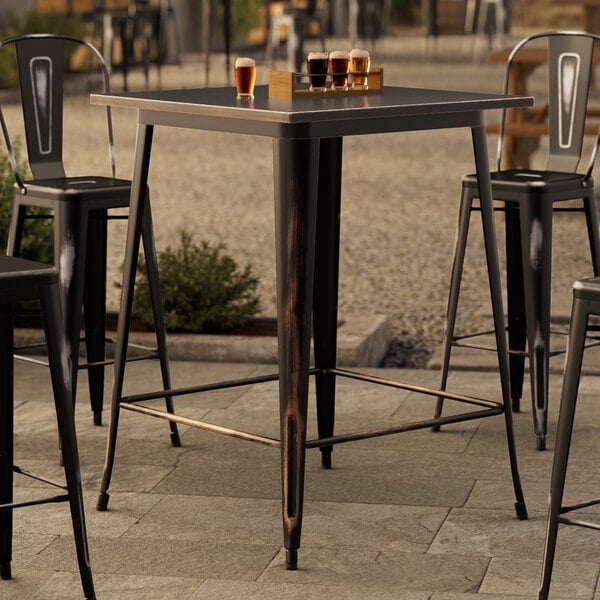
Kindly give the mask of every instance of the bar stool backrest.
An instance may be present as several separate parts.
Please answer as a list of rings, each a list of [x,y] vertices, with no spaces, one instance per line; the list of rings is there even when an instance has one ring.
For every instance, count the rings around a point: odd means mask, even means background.
[[[550,171],[575,172],[579,166],[581,159],[595,46],[600,39],[597,35],[581,32],[558,31],[536,34],[524,39],[515,46],[508,59],[505,74],[504,93],[522,93],[524,90],[515,90],[510,87],[513,80],[511,74],[513,69],[524,68],[520,61],[520,55],[532,48],[547,52],[547,98],[548,106],[549,150],[545,169]],[[497,156],[498,170],[501,170],[501,160],[504,141],[504,133],[507,119],[505,111],[502,117]],[[597,138],[588,167],[588,176],[590,176],[596,157],[599,139]]]
[[[102,90],[106,92],[110,91],[109,73],[104,60],[95,47],[86,41],[72,36],[47,34],[34,34],[10,38],[0,42],[0,50],[5,52],[10,45],[15,48],[24,125],[29,165],[34,179],[61,178],[66,176],[63,161],[63,119],[65,64],[65,52],[67,44],[77,44],[87,49],[100,70],[102,81]],[[26,188],[22,175],[19,171],[14,149],[2,111],[0,106],[0,122],[12,169],[18,185],[24,192]],[[116,172],[114,141],[110,108],[107,108],[107,120],[110,164],[113,178]]]

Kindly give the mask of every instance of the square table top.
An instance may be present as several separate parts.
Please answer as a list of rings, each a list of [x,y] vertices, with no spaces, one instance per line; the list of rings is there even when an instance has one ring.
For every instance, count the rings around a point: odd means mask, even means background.
[[[268,86],[256,86],[253,102],[236,100],[236,88],[230,87],[124,92],[91,95],[91,103],[123,108],[134,108],[139,110],[138,122],[281,137],[319,137],[428,128],[466,126],[474,124],[474,116],[486,110],[533,105],[533,98],[492,93],[386,86],[380,93],[303,97],[290,99],[268,98]],[[466,119],[458,117],[458,123],[448,115],[469,115]]]

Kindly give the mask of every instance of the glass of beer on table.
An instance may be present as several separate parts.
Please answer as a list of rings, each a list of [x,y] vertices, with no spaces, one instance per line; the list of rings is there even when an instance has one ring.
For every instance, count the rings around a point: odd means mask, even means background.
[[[311,82],[310,91],[320,92],[325,91],[328,68],[328,56],[327,52],[309,52],[307,59],[307,67]]]
[[[334,90],[338,89],[347,90],[349,58],[349,53],[346,51],[341,51],[334,51],[329,54],[329,71],[332,76],[332,84],[331,89]]]
[[[370,55],[367,50],[353,49],[349,54],[349,70],[352,74],[352,88],[366,90],[368,89],[368,73],[370,69]]]
[[[237,99],[254,99],[254,89],[256,78],[256,64],[254,59],[246,57],[237,57],[234,68],[237,93]]]

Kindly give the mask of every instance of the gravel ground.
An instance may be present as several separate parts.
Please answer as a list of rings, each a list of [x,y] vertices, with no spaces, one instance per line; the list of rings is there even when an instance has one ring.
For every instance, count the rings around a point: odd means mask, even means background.
[[[343,199],[339,310],[342,317],[355,312],[381,313],[391,317],[397,339],[391,350],[388,365],[422,364],[441,339],[462,175],[473,170],[470,136],[466,129],[350,137],[344,141]],[[275,315],[272,152],[270,139],[178,129],[156,128],[150,176],[150,188],[158,249],[177,243],[178,229],[188,228],[197,240],[222,241],[240,264],[250,262],[259,279],[264,315]],[[441,38],[435,47],[412,33],[382,40],[371,50],[373,64],[385,67],[385,84],[490,91],[501,91],[503,66],[470,61],[470,49],[458,38]],[[95,152],[91,163],[83,149],[96,147],[105,135],[100,115],[90,119],[84,115],[90,108],[86,97],[74,96],[69,99],[74,119],[66,124],[66,161],[73,173],[106,172],[106,154]],[[586,244],[573,244],[573,239],[586,238],[580,217],[566,216],[555,227],[555,293],[568,296],[573,279],[591,274]],[[460,327],[479,325],[488,319],[489,307],[480,230],[474,220],[461,298]],[[132,111],[116,110],[114,114],[119,177],[131,177],[136,118]],[[187,57],[183,65],[162,68],[162,87],[196,87],[204,85],[204,64],[200,57]],[[124,224],[112,225],[109,283],[119,281],[123,252]],[[212,57],[210,85],[226,85],[223,55]],[[142,87],[141,74],[132,74],[131,87]],[[14,119],[16,107],[9,105],[5,110],[7,120]],[[118,305],[118,289],[111,289],[110,304]],[[496,136],[490,136],[490,157],[495,157]],[[119,90],[122,78],[116,73],[112,87]],[[331,47],[345,47],[345,40],[331,40]],[[259,77],[266,77],[266,68],[259,63]]]

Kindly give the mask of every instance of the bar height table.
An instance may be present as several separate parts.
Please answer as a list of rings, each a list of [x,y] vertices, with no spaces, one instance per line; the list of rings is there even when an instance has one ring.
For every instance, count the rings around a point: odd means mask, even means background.
[[[508,362],[499,272],[484,119],[486,110],[533,105],[533,98],[484,93],[396,87],[385,87],[381,94],[307,97],[291,99],[269,99],[267,86],[258,86],[253,103],[238,103],[234,88],[170,90],[91,95],[91,103],[137,109],[138,127],[115,362],[115,371],[107,452],[98,504],[99,510],[106,510],[116,444],[119,414],[121,408],[281,448],[283,530],[287,569],[296,569],[302,522],[305,454],[307,448],[321,447],[323,466],[330,467],[332,444],[504,414],[518,518],[528,518],[517,467],[508,384]],[[481,207],[503,402],[496,402],[335,368],[342,157],[343,136],[461,127],[470,127],[476,168],[479,178]],[[221,383],[157,391],[122,397],[125,363],[143,212],[147,204],[146,190],[154,126],[168,126],[273,137],[276,231],[276,265],[279,359],[279,374]],[[341,376],[411,390],[464,403],[468,408],[466,412],[381,429],[334,436],[335,380]],[[142,401],[270,380],[279,379],[280,417],[280,440],[224,427],[142,405]],[[318,439],[306,440],[307,401],[310,375],[316,377]],[[314,331],[315,366],[309,367],[311,317]]]

